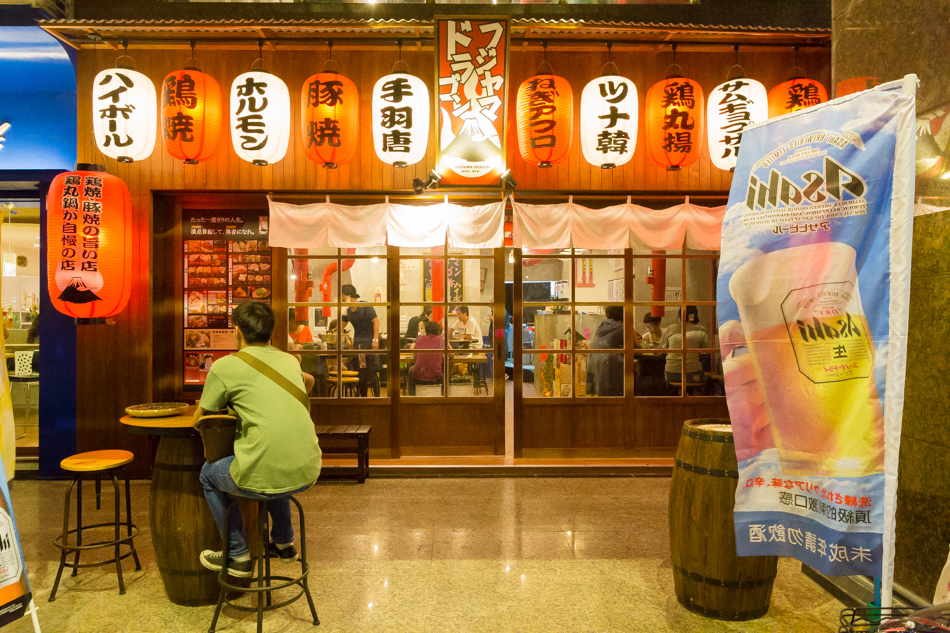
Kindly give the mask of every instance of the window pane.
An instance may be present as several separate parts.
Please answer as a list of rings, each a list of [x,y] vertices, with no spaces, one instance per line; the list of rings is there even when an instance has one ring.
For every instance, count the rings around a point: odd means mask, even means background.
[[[639,353],[635,355],[635,396],[665,396],[670,395],[665,373],[666,359],[667,355],[660,350],[652,352]]]
[[[491,303],[493,299],[493,260],[489,259],[461,258],[450,258],[446,260],[447,273],[446,277],[447,289],[447,301],[454,304],[465,303]]]
[[[449,356],[450,378],[448,396],[455,397],[490,396],[493,391],[493,383],[488,379],[491,354],[487,354],[481,351],[473,351],[451,354]]]
[[[542,258],[525,256],[522,261],[523,293],[523,301],[528,302],[571,301],[572,260],[568,258]]]
[[[578,302],[624,302],[624,280],[623,259],[580,257],[574,260],[574,269],[575,289],[574,300]],[[619,269],[611,268],[619,263]]]
[[[571,337],[571,314],[568,306],[531,306],[523,308],[523,349],[565,349],[570,347]]]
[[[634,324],[637,331],[641,336],[640,346],[645,349],[654,349],[659,348],[663,340],[663,335],[666,328],[675,318],[676,308],[659,306],[652,307],[648,306],[635,306],[634,311]],[[655,312],[663,316],[654,315]],[[666,326],[663,325],[666,320]]]
[[[424,262],[421,258],[418,259],[399,259],[399,281],[402,302],[423,302],[425,284],[423,280],[423,274]],[[430,265],[428,259],[425,263],[426,272],[430,270]]]
[[[421,397],[433,397],[442,395],[444,380],[444,355],[440,352],[430,352],[428,353],[404,353],[400,355],[400,386],[402,395]]]
[[[589,353],[576,355],[577,363],[575,370],[575,376],[576,392],[578,397],[605,396],[624,396],[624,358],[622,353],[611,352],[613,353]]]
[[[385,388],[386,356],[382,354],[364,353],[366,354],[347,354],[342,357],[343,367],[329,371],[331,381],[339,380],[343,398],[358,397],[383,397],[387,395]]]
[[[320,302],[334,302],[338,300],[338,276],[337,271],[338,261],[334,258],[308,259],[291,256],[288,261],[287,270],[288,280],[287,284],[288,292],[288,302],[293,303]],[[325,282],[327,287],[325,293],[322,287]],[[310,327],[315,324],[310,322]]]
[[[572,355],[567,353],[539,353],[534,355],[525,355],[525,380],[523,386],[523,397],[571,397],[573,374]],[[529,368],[529,365],[533,360],[534,364]]]
[[[451,347],[459,349],[479,349],[485,346],[486,334],[491,334],[492,307],[488,306],[455,306],[448,318],[448,335]]]
[[[400,309],[400,330],[401,334],[400,347],[404,349],[408,347],[419,337],[426,334],[427,323],[431,323],[439,329],[429,335],[443,336],[445,327],[445,311],[441,306],[421,305],[402,305]]]
[[[314,344],[307,343],[299,354],[301,361],[301,370],[309,374],[314,377],[314,385],[309,394],[312,397],[323,398],[330,397],[330,384],[329,371],[330,367],[336,367],[337,355],[333,355],[312,353],[306,353]]]
[[[635,302],[673,302],[682,301],[682,259],[667,257],[635,257],[633,261],[633,297]]]
[[[623,306],[576,306],[574,326],[575,330],[575,347],[594,349],[624,349],[624,334],[623,330],[624,310]]]
[[[387,306],[373,306],[362,303],[350,303],[343,306],[343,315],[353,329],[352,349],[373,350],[374,319],[378,324],[377,349],[382,350],[386,349],[389,343],[387,334],[388,310]]]
[[[711,280],[712,260],[704,258],[689,258],[685,260],[686,265],[687,277],[686,299],[696,301],[709,301],[713,299],[713,288],[714,280]]]

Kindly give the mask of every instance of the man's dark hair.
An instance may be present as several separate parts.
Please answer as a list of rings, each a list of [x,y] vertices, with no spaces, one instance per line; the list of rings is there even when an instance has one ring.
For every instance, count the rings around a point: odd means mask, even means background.
[[[427,305],[428,306],[424,306],[423,311],[423,315],[427,316],[432,314],[432,307]]]
[[[469,315],[469,308],[466,306],[459,306],[456,311],[467,315]]]
[[[269,304],[258,302],[248,302],[237,305],[232,314],[232,322],[241,332],[246,342],[250,344],[266,344],[271,338],[275,324],[275,315]]]
[[[435,321],[429,321],[425,323],[424,327],[426,335],[433,335],[438,336],[441,332],[442,329],[440,324]]]
[[[616,321],[623,321],[623,314],[624,310],[622,306],[613,305],[605,307],[605,314],[606,318]]]

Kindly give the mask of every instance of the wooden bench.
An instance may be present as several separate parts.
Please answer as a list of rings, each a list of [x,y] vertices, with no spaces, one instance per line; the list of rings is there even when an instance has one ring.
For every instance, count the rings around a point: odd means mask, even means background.
[[[357,457],[357,464],[356,475],[358,483],[364,483],[368,473],[369,454],[368,449],[368,442],[371,426],[316,426],[315,428],[323,454],[338,454],[355,453]],[[351,445],[345,445],[350,441],[355,442],[355,447]],[[338,440],[342,440],[345,444],[340,446]],[[324,440],[327,440],[326,446]]]

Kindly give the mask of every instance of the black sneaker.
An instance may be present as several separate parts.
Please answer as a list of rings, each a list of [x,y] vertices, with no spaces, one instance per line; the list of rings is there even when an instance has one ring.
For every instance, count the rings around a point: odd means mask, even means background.
[[[220,572],[224,564],[224,557],[222,551],[205,550],[201,552],[199,559],[202,566],[212,571]],[[251,577],[253,573],[253,560],[249,559],[245,561],[237,561],[230,559],[228,566],[229,575],[236,577]]]
[[[275,543],[270,542],[268,549],[268,556],[272,558],[278,558],[284,563],[294,563],[297,559],[297,552],[295,547],[292,544],[280,549]]]

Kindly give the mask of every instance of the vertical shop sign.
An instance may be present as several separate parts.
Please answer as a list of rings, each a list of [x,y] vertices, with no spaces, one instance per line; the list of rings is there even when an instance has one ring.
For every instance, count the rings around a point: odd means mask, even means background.
[[[718,310],[725,383],[740,470],[734,514],[738,554],[792,556],[828,575],[869,575],[883,577],[885,601],[890,599],[897,469],[905,367],[913,197],[915,77],[908,78],[746,129],[722,231],[722,255],[718,281]]]
[[[437,19],[437,65],[439,148],[438,169],[442,177],[442,184],[471,185],[497,184],[505,168],[504,157],[507,92],[507,72],[509,23],[507,19]]]

